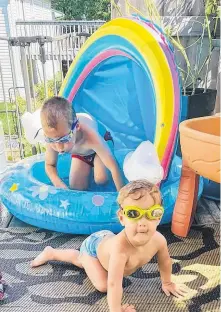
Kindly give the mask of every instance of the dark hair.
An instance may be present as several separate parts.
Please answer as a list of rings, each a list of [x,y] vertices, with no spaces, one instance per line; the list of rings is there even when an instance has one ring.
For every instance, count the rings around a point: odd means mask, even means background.
[[[63,119],[67,122],[70,129],[73,123],[76,119],[76,114],[73,108],[71,103],[66,99],[62,97],[56,96],[55,96],[45,101],[41,109],[41,116],[43,116],[43,120],[47,125],[48,127],[57,129],[56,128],[58,123],[58,120]]]

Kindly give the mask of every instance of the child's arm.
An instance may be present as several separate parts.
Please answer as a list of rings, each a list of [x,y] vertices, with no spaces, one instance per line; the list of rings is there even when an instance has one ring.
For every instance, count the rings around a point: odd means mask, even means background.
[[[58,153],[52,149],[49,145],[47,145],[45,155],[45,170],[49,178],[55,187],[67,189],[68,188],[64,182],[60,179],[57,173],[57,167],[56,169],[57,163]]]
[[[121,304],[123,292],[122,284],[125,266],[127,261],[127,258],[125,254],[117,253],[117,251],[113,252],[109,260],[108,273],[107,295],[107,298],[110,312],[134,311],[135,312],[135,310],[130,309],[129,305],[125,310],[125,308],[121,306]]]
[[[124,185],[122,174],[119,167],[117,162],[107,144],[104,143],[102,139],[98,138],[95,138],[93,144],[93,149],[97,154],[100,158],[103,163],[106,167],[108,169],[109,169],[112,175],[113,180],[115,184],[117,191],[119,191]]]
[[[169,297],[170,293],[177,297],[182,296],[184,296],[185,290],[181,288],[177,285],[171,281],[172,271],[172,261],[170,257],[167,245],[167,242],[165,238],[161,235],[160,240],[161,238],[159,249],[157,253],[158,263],[160,273],[162,284],[162,289],[164,293]]]

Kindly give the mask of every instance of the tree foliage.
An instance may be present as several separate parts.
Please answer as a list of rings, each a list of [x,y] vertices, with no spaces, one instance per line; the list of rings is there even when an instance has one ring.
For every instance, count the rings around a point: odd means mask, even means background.
[[[106,20],[106,21],[110,19],[110,0],[53,0],[52,3],[53,8],[64,13],[64,18],[68,20],[73,20],[71,19],[80,20],[84,19],[89,20]]]

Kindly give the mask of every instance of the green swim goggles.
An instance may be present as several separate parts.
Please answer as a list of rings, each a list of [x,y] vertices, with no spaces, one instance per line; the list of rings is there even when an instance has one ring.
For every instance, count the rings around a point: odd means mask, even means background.
[[[147,209],[143,209],[139,207],[135,206],[127,206],[123,208],[122,207],[123,213],[127,219],[131,220],[136,221],[140,219],[144,216],[148,219],[151,220],[158,220],[162,217],[164,212],[164,208],[160,205],[155,205]]]

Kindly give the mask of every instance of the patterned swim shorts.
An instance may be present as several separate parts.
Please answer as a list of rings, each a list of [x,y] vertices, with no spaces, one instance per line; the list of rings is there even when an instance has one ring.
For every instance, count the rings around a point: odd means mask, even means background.
[[[99,244],[103,239],[106,235],[111,236],[115,234],[108,230],[103,230],[92,234],[84,240],[80,248],[80,254],[81,256],[84,252],[85,253],[95,258],[97,258],[97,249]]]

